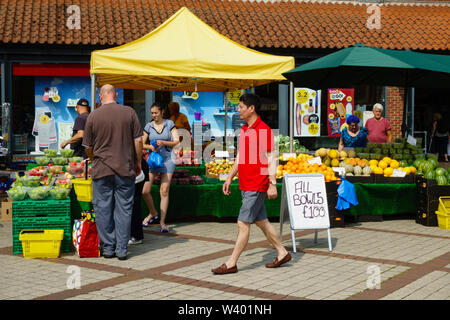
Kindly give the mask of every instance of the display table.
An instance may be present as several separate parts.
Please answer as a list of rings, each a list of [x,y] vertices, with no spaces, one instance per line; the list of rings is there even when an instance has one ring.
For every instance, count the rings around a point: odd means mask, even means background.
[[[219,218],[228,217],[238,217],[242,199],[238,184],[230,185],[231,195],[225,196],[222,191],[222,184],[205,184],[196,186],[190,185],[171,185],[169,200],[168,217],[215,216]],[[416,184],[376,184],[354,183],[359,205],[344,211],[344,215],[386,215],[410,213],[416,213]],[[278,195],[277,199],[270,200],[266,199],[265,203],[268,217],[279,217],[280,209],[282,187],[282,183],[277,184]],[[153,185],[151,191],[155,206],[158,212],[160,203],[159,186]],[[142,207],[144,216],[148,214],[148,209],[143,200]]]
[[[344,214],[356,216],[359,215],[386,215],[412,213],[416,213],[417,209],[416,198],[416,184],[376,184],[354,183],[356,193],[359,204],[343,212]]]

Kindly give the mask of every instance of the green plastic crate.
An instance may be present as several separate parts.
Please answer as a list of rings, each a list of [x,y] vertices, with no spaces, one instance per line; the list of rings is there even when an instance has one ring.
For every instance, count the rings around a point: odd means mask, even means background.
[[[13,218],[34,217],[38,215],[45,214],[51,216],[70,216],[71,212],[70,198],[65,200],[49,200],[35,201],[31,200],[21,201],[13,201],[12,206]]]

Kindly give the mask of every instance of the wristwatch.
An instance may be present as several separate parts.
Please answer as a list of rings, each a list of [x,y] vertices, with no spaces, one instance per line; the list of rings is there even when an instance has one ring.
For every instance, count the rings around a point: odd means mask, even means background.
[[[276,180],[269,180],[270,184],[275,185],[275,187],[277,183]]]

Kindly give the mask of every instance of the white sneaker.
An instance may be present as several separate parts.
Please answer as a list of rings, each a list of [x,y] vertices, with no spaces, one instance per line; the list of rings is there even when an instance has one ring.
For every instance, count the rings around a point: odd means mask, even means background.
[[[143,239],[137,240],[133,237],[128,241],[128,245],[132,245],[143,244]]]

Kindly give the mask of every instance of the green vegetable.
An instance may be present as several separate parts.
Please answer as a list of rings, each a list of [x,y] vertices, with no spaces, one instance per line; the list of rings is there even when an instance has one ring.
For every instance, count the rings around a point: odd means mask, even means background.
[[[71,162],[82,162],[83,160],[83,158],[81,157],[73,157],[68,160]]]
[[[50,159],[47,157],[36,157],[35,160],[37,164],[41,166],[46,165],[49,163]]]
[[[45,149],[43,150],[46,156],[51,157],[56,157],[57,155],[57,150],[55,149]]]
[[[27,194],[26,189],[22,187],[13,187],[7,191],[8,196],[14,201],[19,201],[24,200]]]
[[[70,193],[70,189],[66,188],[58,187],[54,187],[54,188],[50,190],[50,194],[53,200],[63,200],[67,198]]]
[[[55,157],[57,158],[53,158],[53,163],[56,165],[65,165],[67,161],[66,158],[62,157]]]
[[[36,187],[34,188],[30,188],[27,192],[29,197],[34,200],[44,200],[47,198],[50,189],[47,187]]]
[[[60,152],[61,156],[67,158],[69,158],[73,156],[74,150],[70,149],[61,149]]]

